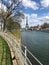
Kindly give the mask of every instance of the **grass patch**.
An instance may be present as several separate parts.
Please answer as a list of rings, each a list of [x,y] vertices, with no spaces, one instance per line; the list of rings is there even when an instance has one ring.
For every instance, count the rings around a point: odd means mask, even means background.
[[[14,29],[14,31],[13,29],[11,33],[17,38],[15,39],[20,39],[20,29],[15,30],[17,29]]]
[[[0,65],[12,65],[11,58],[10,50],[9,47],[6,42],[1,36],[0,38]]]

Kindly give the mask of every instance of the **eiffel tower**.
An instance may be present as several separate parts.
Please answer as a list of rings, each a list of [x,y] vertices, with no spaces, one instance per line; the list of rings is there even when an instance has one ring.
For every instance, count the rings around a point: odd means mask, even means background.
[[[26,17],[26,30],[30,29],[29,28],[28,21],[28,17]]]

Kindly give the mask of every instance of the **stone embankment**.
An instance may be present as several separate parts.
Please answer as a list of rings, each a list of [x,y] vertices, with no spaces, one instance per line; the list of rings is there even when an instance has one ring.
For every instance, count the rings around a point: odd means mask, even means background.
[[[21,46],[20,45],[16,40],[14,36],[10,34],[3,32],[5,33],[1,32],[0,33],[0,37],[1,35],[8,44],[11,52],[11,53],[13,64],[14,65],[24,65],[25,62],[23,61],[25,60],[22,54]],[[29,65],[27,63],[26,61],[26,65]]]

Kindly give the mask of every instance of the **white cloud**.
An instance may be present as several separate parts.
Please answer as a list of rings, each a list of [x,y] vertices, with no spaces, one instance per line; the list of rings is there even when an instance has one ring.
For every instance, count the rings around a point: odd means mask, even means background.
[[[13,3],[11,2],[13,1],[9,0],[10,5]]]
[[[38,10],[39,9],[38,5],[35,1],[27,0],[23,0],[22,3],[24,7],[28,8],[32,8],[34,10]]]
[[[38,15],[34,13],[32,14],[28,14],[24,13],[25,17],[28,16],[28,18],[36,18],[37,16]]]
[[[25,12],[25,19],[22,21],[21,26],[24,27],[25,27],[26,23],[26,16],[28,16],[28,22],[29,26],[35,25],[37,24],[36,20],[37,16],[37,14],[26,14]],[[36,21],[36,24],[35,23]]]
[[[34,14],[29,15],[31,14],[25,14],[25,16],[28,16],[28,22],[29,26],[31,26],[42,25],[42,24],[47,22],[48,24],[49,22],[49,15],[48,14],[44,16],[40,17],[37,16],[39,15],[32,13]],[[26,19],[24,19],[21,25],[23,26],[21,27],[25,27],[26,23]]]
[[[1,7],[1,2],[0,4],[0,9]]]
[[[40,25],[44,23],[49,23],[49,15],[48,15],[38,18],[38,22],[40,22]]]
[[[32,18],[36,18],[37,16],[37,14],[31,14],[30,18],[31,17]]]
[[[47,19],[49,19],[49,16],[44,17]]]
[[[7,7],[4,5],[0,3],[0,10],[1,12],[1,8],[5,13],[7,11]]]
[[[1,11],[1,2],[0,4],[0,13]]]
[[[48,7],[49,5],[49,0],[41,0],[41,5],[44,7]]]

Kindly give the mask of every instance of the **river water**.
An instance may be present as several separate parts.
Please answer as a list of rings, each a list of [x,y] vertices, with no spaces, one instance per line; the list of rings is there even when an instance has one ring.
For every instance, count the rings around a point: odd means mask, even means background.
[[[49,33],[37,31],[23,31],[25,32],[21,32],[22,45],[23,44],[27,46],[27,47],[32,53],[33,54],[44,64],[42,65],[49,65]],[[32,62],[34,61],[32,60],[31,60]],[[37,63],[37,65],[38,65],[38,64]]]

